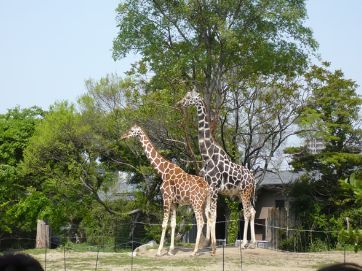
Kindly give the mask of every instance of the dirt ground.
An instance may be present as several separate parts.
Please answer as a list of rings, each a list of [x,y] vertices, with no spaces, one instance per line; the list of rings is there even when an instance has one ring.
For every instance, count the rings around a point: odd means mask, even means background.
[[[228,247],[224,249],[224,254],[222,248],[218,248],[216,256],[212,257],[207,249],[201,251],[200,255],[194,257],[190,256],[192,249],[188,248],[176,248],[175,255],[171,256],[165,254],[157,258],[155,249],[151,249],[132,258],[130,253],[88,252],[81,252],[54,250],[48,250],[46,256],[42,253],[33,254],[43,265],[48,270],[105,270],[119,271],[132,270],[165,270],[169,271],[194,270],[206,270],[210,271],[223,270],[231,271],[235,270],[256,271],[289,271],[293,270],[297,271],[314,270],[333,263],[339,263],[344,261],[344,252],[340,251],[313,253],[302,253],[282,252],[259,248],[255,249],[247,249],[240,252],[239,248]],[[362,266],[362,252],[356,253],[349,251],[346,254],[346,261],[356,263]]]

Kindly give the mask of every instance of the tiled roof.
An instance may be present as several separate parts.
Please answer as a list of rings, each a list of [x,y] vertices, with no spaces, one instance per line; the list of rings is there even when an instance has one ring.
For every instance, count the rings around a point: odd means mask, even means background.
[[[257,180],[258,182],[263,181],[261,183],[262,187],[264,185],[278,185],[287,184],[293,182],[304,173],[300,172],[282,171],[280,171],[275,173],[273,172],[266,172],[265,176],[264,177],[262,181],[260,178],[261,177],[257,178]]]

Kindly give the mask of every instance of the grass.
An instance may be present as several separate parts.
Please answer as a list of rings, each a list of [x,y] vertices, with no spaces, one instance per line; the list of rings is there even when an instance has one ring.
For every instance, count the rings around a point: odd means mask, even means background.
[[[209,251],[205,250],[200,256],[194,257],[190,256],[193,246],[189,247],[178,247],[178,253],[174,256],[163,255],[162,257],[155,257],[157,249],[153,249],[145,254],[141,254],[135,257],[131,257],[130,249],[125,249],[115,252],[109,252],[106,247],[98,252],[98,247],[81,244],[72,244],[72,246],[59,247],[58,249],[48,249],[45,256],[45,249],[34,249],[23,251],[32,255],[40,261],[45,266],[45,259],[47,270],[64,270],[66,264],[66,270],[94,270],[97,264],[97,271],[110,270],[130,270],[133,264],[133,270],[150,270],[154,271],[163,270],[221,270],[223,265],[223,258],[222,254],[223,250],[219,248],[215,257],[210,257]],[[262,270],[276,270],[280,267],[287,265],[293,270],[297,267],[305,268],[305,270],[314,270],[332,263],[343,261],[343,251],[331,251],[323,253],[290,253],[259,249],[254,250],[244,250],[242,258],[243,266],[248,267],[266,267]],[[237,248],[229,247],[225,249],[225,270],[239,270],[241,258]],[[361,264],[361,253],[357,254],[349,252],[347,255],[347,261],[357,262]],[[64,259],[64,251],[65,253],[65,262]]]
[[[65,254],[65,264],[64,261],[64,248],[62,248],[47,250],[48,255],[46,262],[47,269],[52,270],[64,269],[64,264],[67,268],[74,270],[94,270],[96,263],[99,268],[98,270],[111,270],[109,269],[101,269],[114,266],[121,266],[130,267],[133,261],[133,266],[137,267],[136,271],[140,269],[145,270],[161,270],[163,266],[181,267],[187,270],[199,270],[200,267],[218,262],[215,258],[208,258],[190,257],[185,260],[185,258],[173,258],[170,256],[154,257],[154,258],[139,256],[133,258],[129,255],[130,250],[115,253],[101,252],[98,256],[98,263],[97,260],[97,252],[89,251],[87,247],[77,245],[74,249],[66,249]],[[45,249],[31,249],[24,252],[32,255],[40,261],[45,266]]]

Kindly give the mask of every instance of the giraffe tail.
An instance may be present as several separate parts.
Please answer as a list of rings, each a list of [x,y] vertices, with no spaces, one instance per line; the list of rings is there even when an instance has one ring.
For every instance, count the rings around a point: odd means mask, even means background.
[[[253,207],[255,208],[256,196],[256,185],[254,184],[253,188],[253,192],[252,201],[251,202]]]
[[[211,209],[210,207],[211,205],[211,196],[209,192],[206,198],[205,209],[205,213],[206,217],[209,217]]]

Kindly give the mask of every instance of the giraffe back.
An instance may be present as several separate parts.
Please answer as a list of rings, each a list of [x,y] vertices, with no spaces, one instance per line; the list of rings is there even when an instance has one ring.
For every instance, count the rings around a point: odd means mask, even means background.
[[[189,174],[184,171],[179,167],[173,164],[174,165],[167,170],[162,175],[163,182],[161,186],[161,191],[163,195],[170,198],[174,204],[187,205],[198,205],[202,206],[205,204],[208,194],[209,190],[209,186],[206,180],[202,177]]]
[[[231,161],[225,151],[221,147],[216,144],[212,144],[209,148],[208,151],[210,155],[204,160],[204,166],[203,170],[205,177],[208,181],[211,189],[216,190],[221,194],[229,196],[239,196],[252,198],[254,196],[255,188],[255,180],[252,171],[241,165],[235,163]]]

